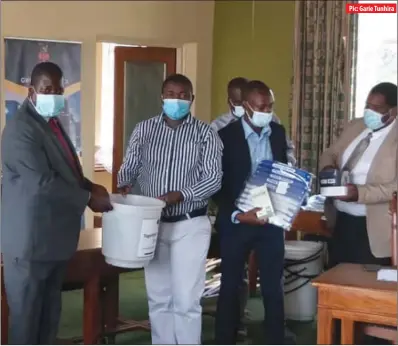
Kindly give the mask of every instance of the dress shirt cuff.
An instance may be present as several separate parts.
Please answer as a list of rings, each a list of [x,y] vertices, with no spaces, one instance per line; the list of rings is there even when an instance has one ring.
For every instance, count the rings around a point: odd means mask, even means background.
[[[180,191],[181,195],[182,193],[183,199],[184,201],[189,202],[193,200],[194,198],[194,192],[192,188],[185,188],[181,190]]]
[[[231,219],[232,223],[237,224],[239,224],[240,223],[238,219],[236,218],[239,213],[240,215],[241,211],[239,210],[237,210],[233,212],[231,216]]]
[[[133,185],[129,182],[121,182],[117,184],[117,187],[118,189],[123,188],[128,186],[132,186]]]

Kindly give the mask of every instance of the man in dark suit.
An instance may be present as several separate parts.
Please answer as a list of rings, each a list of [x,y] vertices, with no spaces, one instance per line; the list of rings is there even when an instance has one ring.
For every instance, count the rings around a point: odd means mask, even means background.
[[[271,344],[284,344],[284,313],[282,280],[284,256],[284,233],[282,229],[267,223],[256,216],[257,208],[245,213],[236,209],[235,202],[245,185],[246,180],[256,169],[258,163],[265,159],[287,163],[287,153],[286,136],[284,127],[272,121],[274,98],[272,91],[263,83],[259,81],[251,81],[246,86],[243,93],[245,114],[241,120],[232,123],[219,132],[224,146],[223,155],[223,177],[221,190],[214,198],[219,210],[217,224],[220,232],[221,262],[221,285],[217,308],[216,325],[216,344],[235,344],[240,313],[239,308],[239,289],[245,262],[251,249],[255,249],[260,271],[260,281],[265,311],[265,334],[267,342]]]
[[[61,309],[61,291],[68,261],[76,251],[80,232],[81,219],[87,205],[95,212],[104,212],[112,209],[107,191],[104,187],[94,184],[84,177],[78,158],[70,140],[58,119],[65,105],[62,82],[63,75],[61,70],[56,64],[47,62],[38,64],[33,70],[27,98],[13,117],[7,121],[1,141],[2,159],[1,248],[3,258],[5,287],[10,313],[10,323],[9,344],[55,344]]]

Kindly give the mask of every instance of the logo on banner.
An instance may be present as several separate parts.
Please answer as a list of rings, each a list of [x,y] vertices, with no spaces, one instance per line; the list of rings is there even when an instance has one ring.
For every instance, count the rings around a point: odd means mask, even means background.
[[[48,45],[44,43],[39,43],[40,49],[38,56],[39,63],[40,62],[45,62],[50,60],[50,54],[48,52]]]

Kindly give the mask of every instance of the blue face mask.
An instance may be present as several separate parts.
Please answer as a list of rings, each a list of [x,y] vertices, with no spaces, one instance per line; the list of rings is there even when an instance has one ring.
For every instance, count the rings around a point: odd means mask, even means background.
[[[35,108],[38,113],[44,118],[48,118],[55,117],[59,116],[65,108],[65,99],[64,95],[50,94],[40,94],[36,93],[36,103]]]
[[[163,102],[163,111],[166,115],[169,118],[173,120],[180,120],[184,118],[190,111],[191,103],[191,101],[184,100],[178,99],[164,99]]]
[[[383,115],[370,109],[365,109],[364,114],[364,122],[366,126],[367,127],[371,130],[377,130],[384,126],[384,124],[382,120],[383,116]]]

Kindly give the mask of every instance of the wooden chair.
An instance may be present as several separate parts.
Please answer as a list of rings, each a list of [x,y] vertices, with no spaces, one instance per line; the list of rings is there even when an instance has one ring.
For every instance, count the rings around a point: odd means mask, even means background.
[[[397,332],[396,328],[377,325],[368,324],[364,324],[362,327],[362,332],[366,335],[383,339],[388,341],[392,344],[398,344]],[[392,200],[390,204],[390,213],[391,217],[392,247],[392,266],[397,268],[397,193],[395,192]]]

